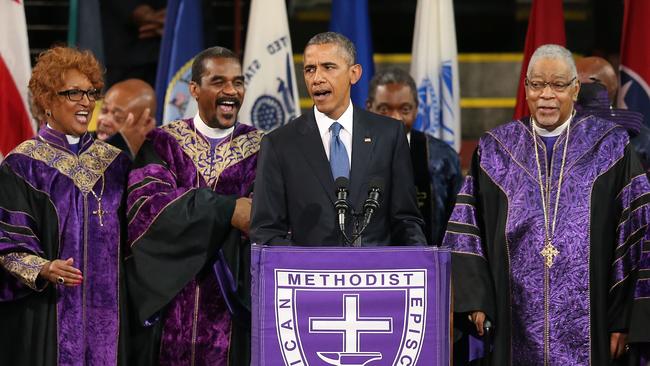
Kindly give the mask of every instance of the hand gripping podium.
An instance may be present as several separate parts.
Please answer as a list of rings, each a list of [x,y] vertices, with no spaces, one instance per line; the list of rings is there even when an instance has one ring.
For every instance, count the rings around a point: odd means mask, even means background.
[[[450,365],[449,325],[450,297],[450,254],[448,250],[430,247],[276,247],[254,245],[251,252],[252,292],[252,366],[327,366],[377,366]]]

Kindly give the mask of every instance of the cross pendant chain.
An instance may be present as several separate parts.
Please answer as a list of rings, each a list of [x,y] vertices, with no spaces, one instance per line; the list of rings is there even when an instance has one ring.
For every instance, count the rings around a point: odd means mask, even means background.
[[[571,129],[571,120],[569,120],[566,130],[566,135],[557,186],[557,192],[555,196],[555,204],[553,208],[553,212],[551,212],[551,181],[553,169],[553,162],[551,158],[550,170],[547,169],[546,184],[545,188],[542,178],[540,155],[538,149],[538,144],[534,122],[531,116],[531,126],[535,155],[535,160],[537,167],[539,188],[540,192],[543,213],[544,215],[545,245],[539,253],[544,258],[546,267],[551,268],[555,259],[560,253],[558,249],[552,245],[550,238],[554,238],[556,220],[558,216],[558,210],[560,197],[562,190],[562,184],[567,157],[567,149],[570,140],[569,136]],[[572,117],[576,114],[574,109]]]
[[[94,215],[97,215],[99,220],[100,226],[104,227],[103,222],[103,215],[107,212],[102,209],[101,197],[97,199],[97,205],[98,203],[97,210],[92,211],[93,216]]]
[[[553,264],[553,262],[556,256],[557,256],[561,253],[550,243],[552,242],[548,241],[547,242],[542,251],[540,253],[545,259],[545,264],[549,269]]]

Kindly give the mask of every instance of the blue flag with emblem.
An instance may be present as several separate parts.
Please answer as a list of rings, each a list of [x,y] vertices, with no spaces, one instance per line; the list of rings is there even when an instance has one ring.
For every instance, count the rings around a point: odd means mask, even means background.
[[[374,73],[374,67],[372,41],[370,23],[367,0],[332,0],[331,16],[329,28],[330,31],[341,33],[350,39],[355,45],[357,53],[357,63],[361,64],[362,68],[362,75],[360,80],[351,88],[351,97],[353,104],[360,106],[364,106],[368,95],[369,83]]]
[[[170,0],[167,5],[164,32],[162,39],[156,81],[156,90],[158,110],[156,118],[159,124],[164,124],[180,118],[188,118],[194,116],[197,111],[196,101],[192,98],[189,92],[189,83],[191,79],[191,65],[194,56],[204,49],[203,32],[202,2],[198,0]]]

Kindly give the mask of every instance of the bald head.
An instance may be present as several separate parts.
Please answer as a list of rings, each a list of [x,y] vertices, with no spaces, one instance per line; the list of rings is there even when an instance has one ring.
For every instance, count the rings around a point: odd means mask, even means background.
[[[113,85],[106,94],[105,100],[117,101],[118,100],[124,103],[118,103],[128,110],[127,112],[133,113],[136,118],[148,107],[153,112],[156,108],[156,102],[155,93],[152,87],[144,81],[139,79],[127,79]]]
[[[104,98],[101,112],[98,118],[97,134],[100,139],[105,139],[120,131],[124,124],[129,113],[133,114],[135,120],[138,120],[144,111],[149,107],[151,116],[155,114],[156,106],[156,99],[154,90],[149,84],[142,80],[138,79],[127,79],[113,85],[106,93]]]
[[[593,56],[591,57],[585,57],[577,60],[576,65],[579,81],[584,84],[598,82],[602,84],[607,88],[610,104],[613,103],[615,97],[618,89],[618,81],[616,73],[611,64],[606,60],[600,57]]]

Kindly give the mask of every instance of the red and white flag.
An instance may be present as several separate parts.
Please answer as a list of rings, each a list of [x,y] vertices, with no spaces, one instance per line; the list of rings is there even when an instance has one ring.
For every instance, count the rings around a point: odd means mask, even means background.
[[[565,47],[566,42],[564,18],[562,0],[533,0],[532,3],[524,50],[524,56],[518,89],[514,117],[516,119],[529,115],[528,107],[525,98],[524,80],[530,59],[535,50],[542,45],[547,44],[557,44]]]
[[[0,0],[0,159],[12,150],[18,144],[34,135],[34,129],[29,109],[28,96],[28,84],[31,72],[31,68],[27,32],[24,8],[24,4],[18,0]]]

